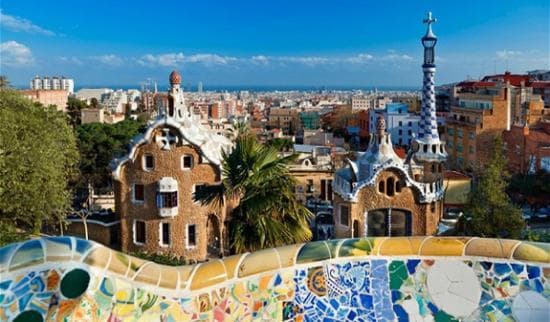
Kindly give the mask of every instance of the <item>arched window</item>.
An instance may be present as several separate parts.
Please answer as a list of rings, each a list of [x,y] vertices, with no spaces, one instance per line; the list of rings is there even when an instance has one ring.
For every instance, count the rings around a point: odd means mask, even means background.
[[[387,194],[388,196],[392,196],[394,195],[395,179],[393,177],[389,177],[387,180],[386,184],[387,188]]]
[[[380,181],[378,187],[379,194],[380,193],[385,193],[385,183],[384,181]]]
[[[398,193],[400,193],[402,188],[402,182],[401,180],[397,180],[395,186],[395,191]]]

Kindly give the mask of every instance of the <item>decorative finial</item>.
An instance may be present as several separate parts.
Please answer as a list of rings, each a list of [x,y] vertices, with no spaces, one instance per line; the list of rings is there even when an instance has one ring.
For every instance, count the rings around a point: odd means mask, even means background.
[[[434,18],[432,17],[432,13],[431,11],[427,13],[427,18],[423,20],[423,23],[427,24],[427,31],[425,37],[435,38],[435,36],[432,31],[432,24],[438,21]]]
[[[386,128],[386,124],[385,120],[382,116],[378,116],[377,120],[377,124],[376,125],[377,131],[379,136],[383,136],[385,132]]]

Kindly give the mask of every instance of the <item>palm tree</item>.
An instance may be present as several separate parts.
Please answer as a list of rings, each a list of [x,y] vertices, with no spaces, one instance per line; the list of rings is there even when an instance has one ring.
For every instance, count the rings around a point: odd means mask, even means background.
[[[234,148],[230,153],[222,152],[223,157],[222,168],[223,179],[220,185],[211,185],[197,191],[194,196],[195,200],[205,205],[213,204],[222,206],[229,201],[236,206],[231,213],[228,224],[230,247],[234,252],[239,253],[307,241],[312,237],[308,224],[311,212],[295,198],[294,191],[295,182],[288,170],[288,164],[295,160],[296,155],[280,158],[276,149],[260,144],[252,134],[241,134],[236,139]]]

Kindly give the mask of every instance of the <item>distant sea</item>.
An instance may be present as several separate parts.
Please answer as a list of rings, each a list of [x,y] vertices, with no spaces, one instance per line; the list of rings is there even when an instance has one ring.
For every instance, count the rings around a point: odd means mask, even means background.
[[[253,85],[249,86],[243,85],[225,85],[209,86],[203,85],[203,91],[227,92],[237,92],[241,91],[260,92],[287,91],[322,91],[326,90],[331,91],[351,91],[355,90],[370,91],[376,90],[381,91],[419,91],[421,87],[393,86],[314,86],[271,86]],[[84,88],[99,88],[122,89],[136,89],[140,90],[140,85],[83,85],[81,86],[76,86],[75,91]],[[183,85],[184,90],[194,92],[198,91],[197,86]],[[162,92],[168,90],[168,85],[159,85],[158,90]]]

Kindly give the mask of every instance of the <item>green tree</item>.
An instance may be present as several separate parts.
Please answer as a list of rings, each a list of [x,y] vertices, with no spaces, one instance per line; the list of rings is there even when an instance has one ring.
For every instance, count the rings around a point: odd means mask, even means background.
[[[6,75],[0,75],[0,89],[4,89],[11,88],[10,82]]]
[[[235,205],[228,222],[230,246],[234,252],[238,253],[306,241],[311,238],[311,232],[308,225],[308,220],[312,214],[295,198],[294,191],[295,180],[288,171],[288,166],[296,157],[295,155],[288,157],[280,158],[276,149],[260,144],[252,134],[245,134],[237,137],[233,150],[229,153],[223,152],[222,172],[223,176],[221,184],[207,186],[195,193],[194,199],[204,204],[224,205],[228,200]]]
[[[87,107],[86,103],[83,101],[71,96],[69,96],[67,104],[67,113],[70,119],[70,122],[72,126],[76,126],[81,124],[81,110]]]
[[[267,142],[267,145],[272,147],[278,151],[289,151],[293,149],[293,141],[287,138],[275,138]]]
[[[114,158],[123,156],[127,151],[127,147],[133,137],[137,135],[144,127],[144,123],[131,120],[125,120],[115,124],[92,123],[80,125],[77,129],[78,147],[80,152],[81,158],[79,166],[81,175],[79,179],[78,186],[84,188],[90,183],[95,187],[100,188],[110,186],[111,178],[111,163]]]
[[[465,209],[465,213],[467,222],[466,230],[477,236],[484,237],[519,238],[524,226],[524,221],[521,215],[521,210],[512,203],[505,191],[508,185],[509,176],[506,170],[506,160],[503,151],[503,145],[501,137],[497,136],[495,138],[490,160],[483,170],[478,176],[479,180],[475,184],[474,188],[470,194],[468,203]]]
[[[76,165],[78,161],[78,151],[73,130],[68,124],[65,115],[52,107],[46,107],[32,102],[13,90],[2,89],[0,95],[0,221],[3,232],[38,234],[44,224],[58,224],[63,222],[66,215],[71,209],[72,194],[68,186],[68,181],[76,175]]]

